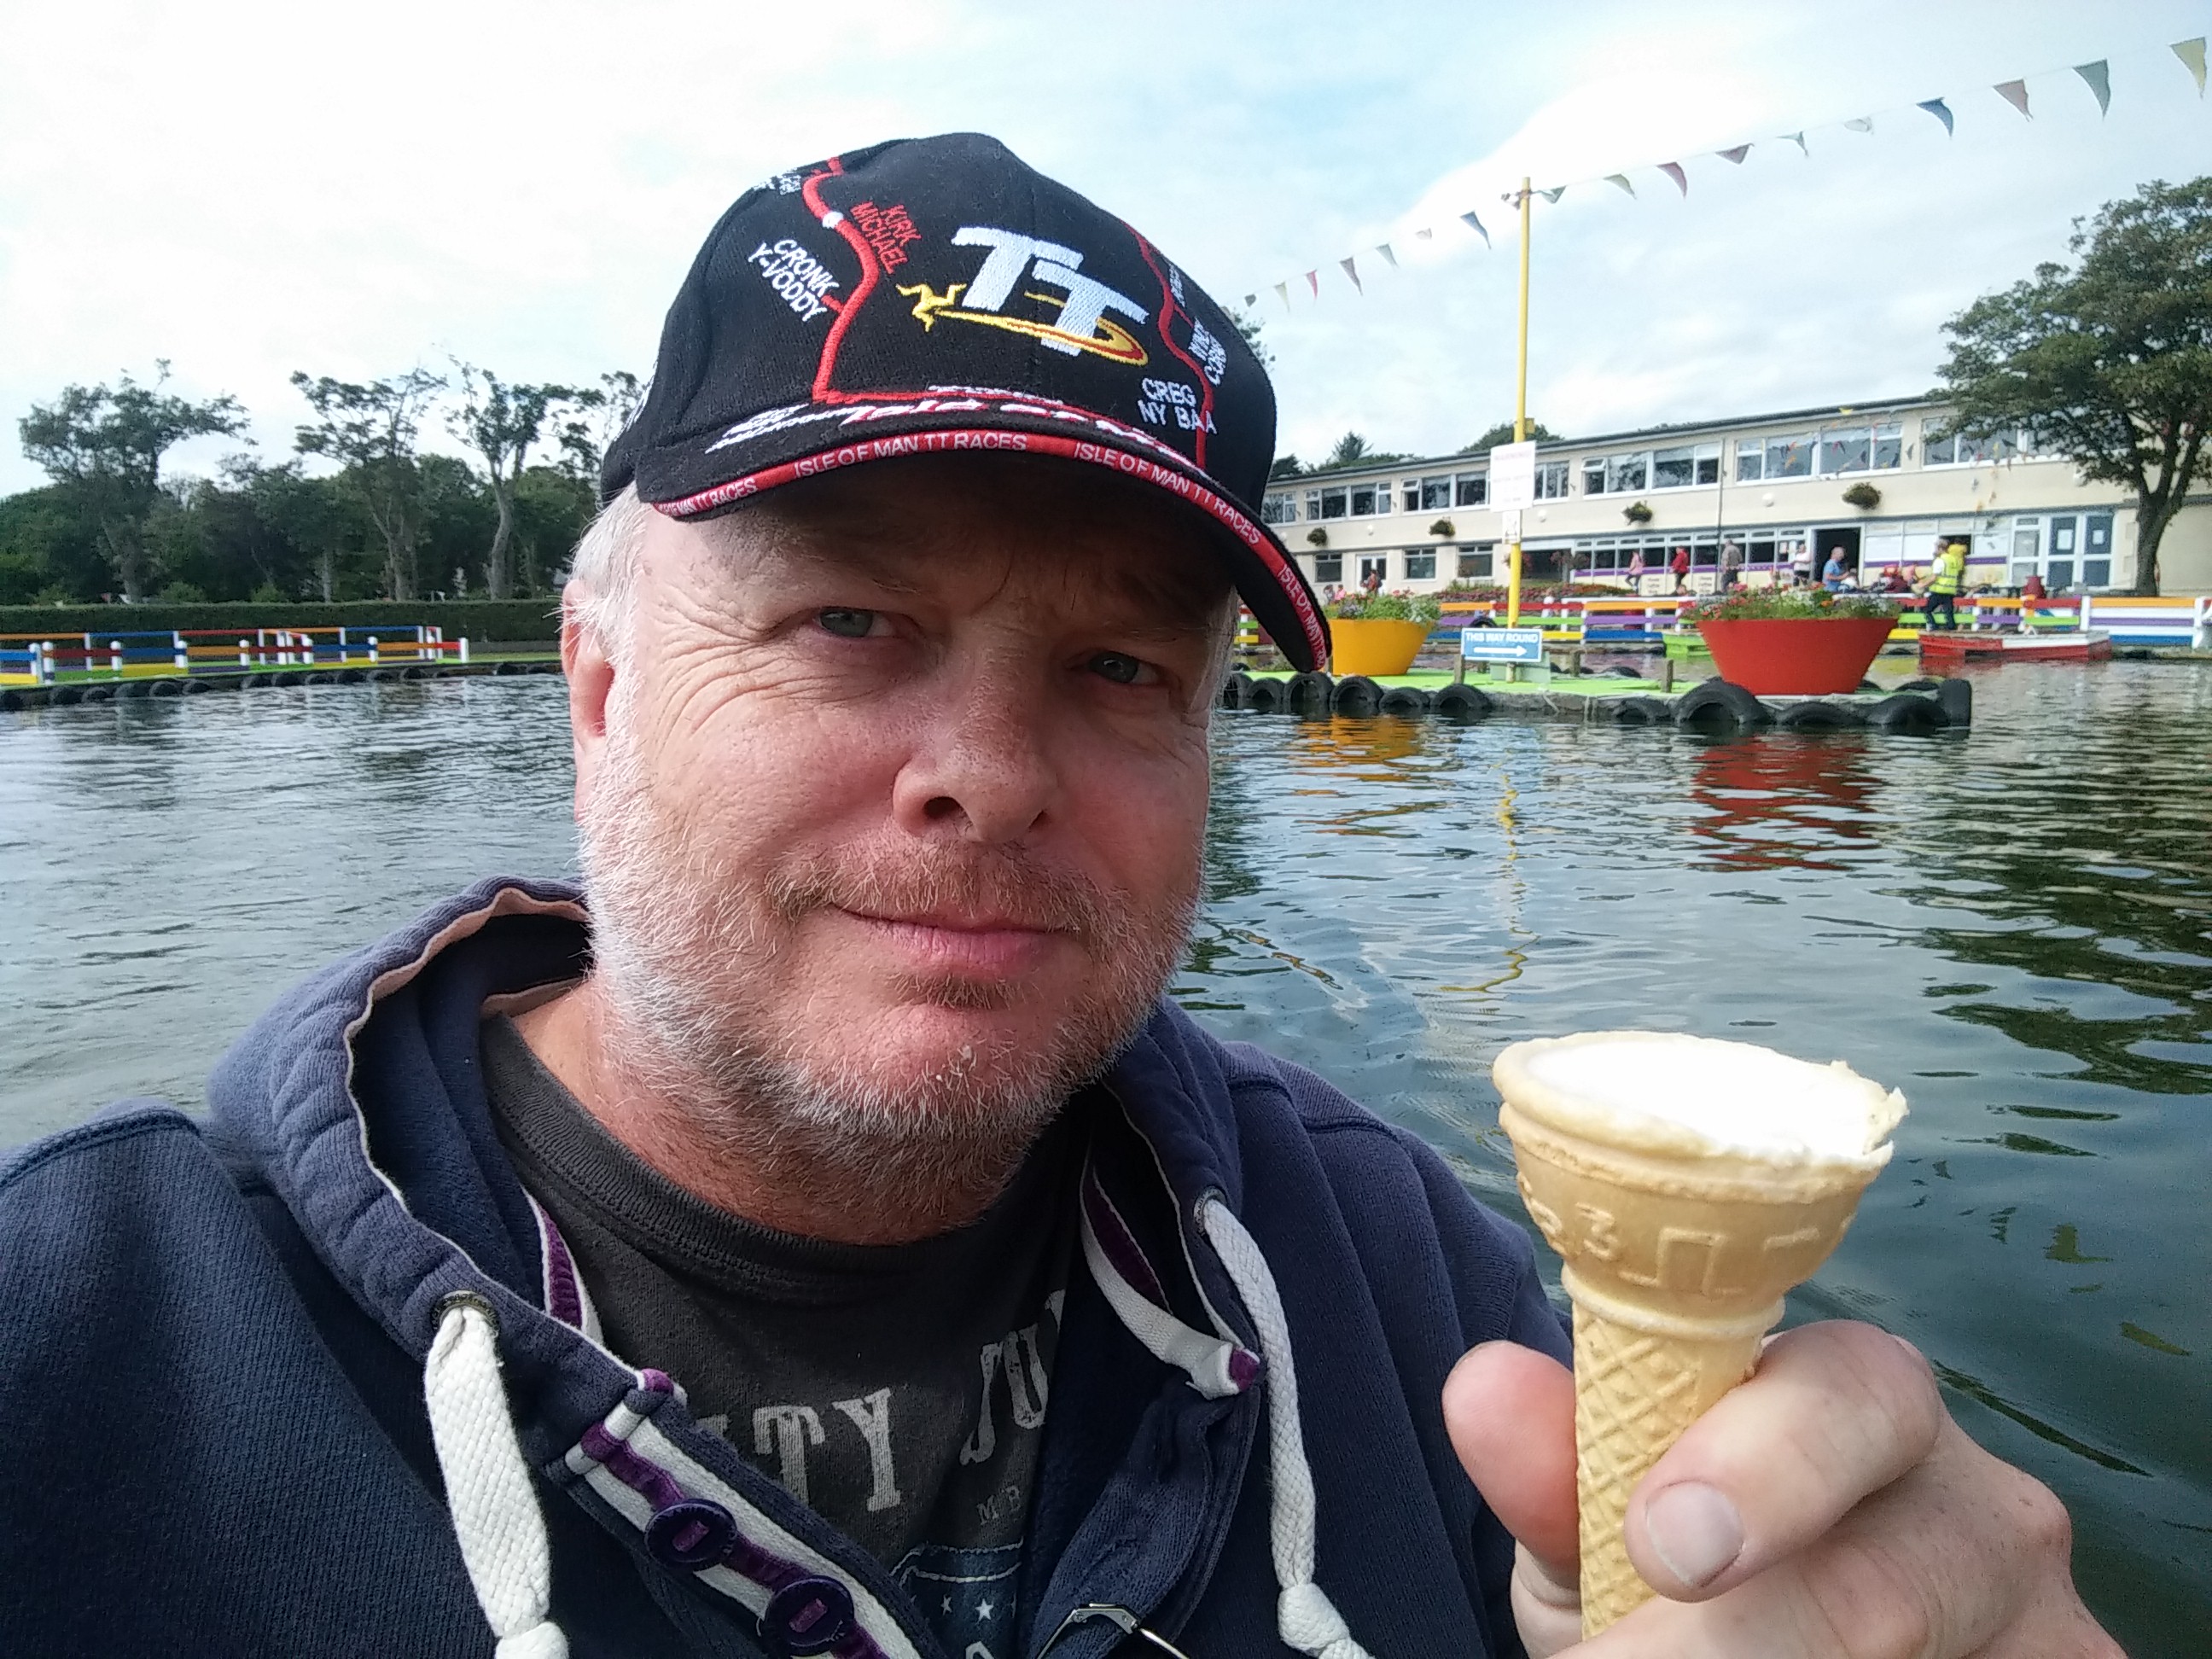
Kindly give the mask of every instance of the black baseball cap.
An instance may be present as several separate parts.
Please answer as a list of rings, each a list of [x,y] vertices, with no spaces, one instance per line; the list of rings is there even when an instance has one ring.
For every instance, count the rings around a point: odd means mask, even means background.
[[[738,198],[709,234],[667,316],[648,396],[604,459],[603,500],[634,483],[641,499],[676,518],[710,517],[779,484],[875,459],[960,451],[1022,453],[1086,463],[1168,491],[1210,524],[1240,596],[1294,665],[1319,669],[1329,655],[1328,627],[1296,562],[1259,514],[1274,446],[1275,398],[1263,368],[1227,313],[1139,233],[979,134],[958,134],[885,143],[781,173]]]

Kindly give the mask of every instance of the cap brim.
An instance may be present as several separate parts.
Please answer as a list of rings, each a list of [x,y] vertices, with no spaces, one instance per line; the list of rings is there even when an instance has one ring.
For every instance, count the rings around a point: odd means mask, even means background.
[[[777,486],[856,465],[932,453],[993,453],[1040,455],[1091,465],[1159,489],[1210,520],[1237,593],[1287,659],[1301,672],[1323,668],[1330,653],[1329,631],[1320,605],[1288,549],[1247,505],[1226,495],[1182,457],[1120,422],[1067,405],[1009,394],[969,394],[964,392],[891,404],[794,410],[791,426],[731,442],[726,437],[666,447],[636,457],[634,477],[641,498],[675,518],[709,518]],[[842,428],[838,442],[823,445],[821,422],[836,420]]]

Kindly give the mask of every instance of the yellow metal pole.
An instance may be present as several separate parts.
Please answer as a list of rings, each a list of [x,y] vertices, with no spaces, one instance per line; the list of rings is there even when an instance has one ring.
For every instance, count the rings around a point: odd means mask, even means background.
[[[1525,176],[1520,187],[1519,313],[1514,438],[1516,444],[1527,439],[1527,404],[1531,179]],[[1517,534],[1509,546],[1509,597],[1507,626],[1517,627],[1520,617],[1522,575],[1522,550],[1521,538]]]

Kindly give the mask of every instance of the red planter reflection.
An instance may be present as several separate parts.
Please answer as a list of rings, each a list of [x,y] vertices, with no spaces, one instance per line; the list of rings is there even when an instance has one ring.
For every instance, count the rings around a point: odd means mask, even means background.
[[[1706,620],[1697,624],[1722,677],[1756,695],[1827,695],[1854,691],[1892,630],[1893,622],[1887,617]]]

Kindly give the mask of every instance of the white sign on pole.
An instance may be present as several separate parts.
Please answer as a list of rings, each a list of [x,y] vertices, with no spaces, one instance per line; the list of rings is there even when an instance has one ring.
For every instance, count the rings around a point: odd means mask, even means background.
[[[1509,543],[1518,544],[1522,538],[1522,510],[1516,507],[1502,511],[1503,538]]]
[[[1489,451],[1488,503],[1493,509],[1525,509],[1535,506],[1535,441],[1528,441],[1494,447]]]

